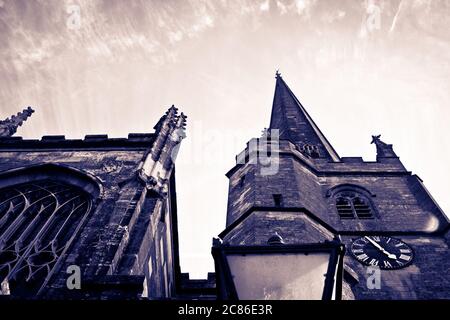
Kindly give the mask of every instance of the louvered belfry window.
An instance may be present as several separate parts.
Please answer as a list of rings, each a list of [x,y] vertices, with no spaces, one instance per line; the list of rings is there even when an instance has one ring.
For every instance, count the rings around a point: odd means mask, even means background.
[[[40,180],[6,187],[0,190],[0,278],[2,294],[18,294],[23,295],[35,293],[40,289],[63,253],[70,243],[72,237],[91,208],[92,202],[90,195],[82,189],[62,182],[50,180]]]
[[[345,219],[357,218],[364,219],[373,217],[373,211],[370,204],[369,200],[364,196],[355,192],[343,191],[345,192],[340,192],[335,196],[336,200],[336,208],[340,218]]]

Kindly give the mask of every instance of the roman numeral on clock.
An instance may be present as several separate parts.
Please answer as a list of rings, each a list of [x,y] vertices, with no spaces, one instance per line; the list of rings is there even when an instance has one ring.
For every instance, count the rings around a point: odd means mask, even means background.
[[[411,257],[407,255],[401,254],[399,258],[400,259],[407,261],[409,261]]]
[[[369,257],[365,254],[360,254],[362,255],[358,255],[357,258],[360,260],[365,262],[365,261],[369,259]]]
[[[373,266],[378,266],[379,262],[378,260],[374,259],[373,259],[368,263]]]
[[[352,244],[355,246],[365,246],[367,242],[361,241],[362,242],[358,241],[356,241]]]
[[[390,262],[388,261],[383,261],[384,266],[387,268],[392,268],[392,266]]]

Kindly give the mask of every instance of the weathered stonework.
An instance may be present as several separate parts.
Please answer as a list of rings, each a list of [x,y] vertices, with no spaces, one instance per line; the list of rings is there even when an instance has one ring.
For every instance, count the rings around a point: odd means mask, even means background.
[[[377,151],[377,161],[365,162],[359,157],[340,158],[281,77],[278,75],[269,130],[279,129],[279,149],[274,151],[274,146],[260,139],[257,151],[248,146],[244,151],[247,161],[238,164],[228,172],[229,188],[227,227],[219,236],[227,243],[234,245],[257,245],[266,244],[269,237],[276,232],[289,244],[313,243],[328,240],[339,235],[347,248],[345,264],[343,299],[421,299],[450,298],[450,288],[449,221],[425,188],[420,178],[407,171],[393,150],[392,146],[381,141],[379,136],[373,136]],[[381,289],[369,289],[366,284],[368,269],[352,256],[349,250],[352,240],[365,235],[383,235],[400,238],[414,249],[414,260],[412,264],[400,270],[381,270]],[[335,194],[342,189],[356,190],[367,198],[372,209],[372,217],[368,219],[343,219],[337,212]],[[275,156],[270,161],[278,161],[278,171],[273,175],[262,175],[263,166],[256,156],[266,149],[279,156],[278,160]],[[307,153],[304,145],[315,146],[316,153]]]
[[[0,187],[13,185],[19,177],[31,181],[40,179],[63,180],[67,183],[79,186],[91,195],[93,204],[87,217],[76,231],[70,243],[46,278],[44,284],[36,295],[28,296],[20,288],[25,282],[8,275],[4,283],[9,284],[10,293],[2,298],[23,299],[136,299],[146,297],[153,299],[174,297],[179,275],[174,158],[174,151],[184,136],[185,116],[172,107],[155,127],[156,132],[152,134],[131,134],[125,139],[111,139],[104,135],[91,135],[82,140],[69,140],[61,136],[46,136],[39,140],[23,140],[19,137],[0,138]],[[71,265],[79,266],[81,273],[81,289],[69,289],[66,282],[70,274],[65,271]]]

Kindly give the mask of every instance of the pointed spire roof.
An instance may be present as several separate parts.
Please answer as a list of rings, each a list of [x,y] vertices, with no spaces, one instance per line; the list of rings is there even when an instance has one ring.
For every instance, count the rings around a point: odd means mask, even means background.
[[[309,115],[305,109],[284,81],[277,70],[276,77],[276,85],[272,109],[270,125],[269,129],[279,129],[280,139],[284,139],[289,140],[293,143],[303,152],[313,158],[320,158],[327,159],[331,161],[340,161],[339,156]]]

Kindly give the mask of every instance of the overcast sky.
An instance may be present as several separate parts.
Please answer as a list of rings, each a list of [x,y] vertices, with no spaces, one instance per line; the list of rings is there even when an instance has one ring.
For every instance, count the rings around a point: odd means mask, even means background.
[[[443,209],[450,213],[449,185],[450,181],[449,121],[450,117],[450,2],[445,0],[336,1],[322,0],[209,0],[166,0],[162,1],[126,0],[40,0],[0,0],[0,117],[5,118],[31,104],[37,111],[17,134],[31,139],[48,134],[64,134],[70,138],[80,138],[86,134],[108,133],[110,137],[124,137],[130,132],[153,132],[153,126],[170,105],[174,104],[188,115],[188,137],[183,141],[177,163],[177,182],[181,260],[182,271],[191,273],[193,277],[203,277],[214,268],[210,253],[211,239],[224,229],[228,185],[224,174],[234,165],[234,156],[242,150],[249,139],[260,135],[262,129],[268,126],[275,83],[275,70],[280,69],[283,77],[341,156],[363,156],[365,160],[375,160],[375,147],[370,144],[372,134],[381,134],[385,142],[394,144],[394,149],[408,169],[419,175]]]

